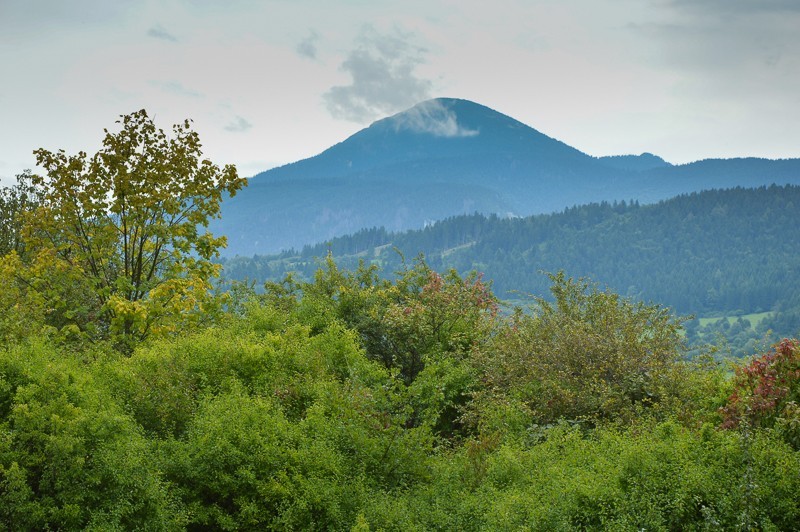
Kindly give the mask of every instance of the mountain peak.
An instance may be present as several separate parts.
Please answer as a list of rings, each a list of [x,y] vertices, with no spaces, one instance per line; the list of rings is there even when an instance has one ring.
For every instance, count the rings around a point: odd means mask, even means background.
[[[321,156],[346,159],[349,168],[364,169],[396,164],[400,162],[450,158],[463,159],[479,153],[505,154],[522,152],[545,159],[562,158],[592,159],[584,153],[544,134],[517,120],[483,105],[468,100],[452,98],[437,98],[421,102],[408,109],[378,121],[325,152]]]
[[[507,157],[511,154],[537,158],[542,165],[549,161],[569,159],[586,162],[595,160],[576,149],[548,136],[513,118],[480,104],[464,99],[439,97],[421,102],[408,109],[377,121],[316,156],[259,174],[256,178],[267,176],[271,179],[318,179],[360,174],[411,162],[454,160],[462,161],[479,156],[484,160],[488,154]]]
[[[469,101],[450,98],[437,98],[418,103],[411,108],[379,121],[372,125],[382,124],[393,128],[397,131],[407,131],[441,137],[449,138],[456,137],[471,137],[479,134],[479,130],[467,127],[459,122],[459,115],[464,113],[470,106],[483,107]]]
[[[531,127],[513,118],[488,107],[466,99],[441,97],[421,102],[406,110],[375,122],[368,128],[361,131],[380,130],[387,132],[421,134],[431,141],[430,137],[449,138],[475,137],[481,135],[505,136],[510,131],[517,135],[524,130],[525,137],[536,136],[543,140],[554,140]]]

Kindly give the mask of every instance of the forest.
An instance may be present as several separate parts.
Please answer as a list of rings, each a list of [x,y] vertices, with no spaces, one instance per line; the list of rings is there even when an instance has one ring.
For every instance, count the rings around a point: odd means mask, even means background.
[[[277,280],[289,273],[311,280],[322,259],[330,252],[341,266],[356,268],[360,259],[379,266],[388,278],[401,269],[404,262],[422,253],[428,265],[442,273],[452,267],[464,275],[476,270],[483,273],[501,300],[524,304],[526,296],[546,294],[549,280],[542,272],[565,271],[576,277],[588,277],[629,298],[668,305],[676,314],[701,318],[771,313],[756,323],[742,322],[737,329],[688,323],[691,343],[697,345],[724,338],[733,356],[752,355],[765,337],[774,340],[800,332],[800,259],[796,251],[800,245],[800,212],[794,206],[800,204],[800,186],[775,186],[750,189],[713,190],[685,195],[651,205],[640,205],[636,202],[602,203],[572,207],[560,213],[519,218],[503,218],[478,214],[451,218],[415,231],[391,233],[379,227],[275,256],[223,258],[224,277],[242,280]]]
[[[0,525],[9,530],[712,530],[790,530],[800,526],[800,342],[784,338],[756,356],[731,365],[718,362],[711,352],[687,356],[685,322],[664,306],[643,302],[559,270],[546,275],[547,292],[530,300],[529,308],[504,313],[490,284],[479,273],[440,272],[421,258],[407,261],[390,280],[365,260],[351,269],[328,256],[309,279],[288,277],[257,287],[241,281],[220,285],[217,257],[225,238],[201,231],[225,197],[246,185],[233,167],[220,167],[201,157],[199,139],[186,122],[166,134],[143,111],[122,118],[119,132],[108,132],[97,154],[36,151],[46,175],[22,174],[16,185],[2,189],[0,328]]]

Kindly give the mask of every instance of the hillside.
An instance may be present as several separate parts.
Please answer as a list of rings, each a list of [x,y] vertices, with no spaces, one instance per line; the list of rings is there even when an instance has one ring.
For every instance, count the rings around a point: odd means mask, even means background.
[[[403,256],[408,261],[423,252],[428,263],[436,269],[479,270],[494,283],[495,292],[504,299],[519,293],[545,294],[548,280],[537,272],[564,270],[571,275],[589,277],[625,295],[668,305],[682,313],[698,313],[772,310],[775,305],[800,291],[796,282],[800,271],[800,209],[800,186],[718,190],[687,194],[651,205],[632,203],[599,203],[569,208],[559,213],[518,218],[505,218],[475,214],[450,218],[422,229],[397,234],[381,229],[362,230],[356,234],[280,255],[225,260],[225,274],[231,278],[275,279],[292,270],[309,277],[317,266],[317,259],[330,251],[340,264],[353,267],[361,258],[379,265],[388,273],[400,269]]]
[[[567,207],[593,202],[631,200],[650,203],[684,193],[713,188],[800,183],[800,160],[775,161],[760,159],[708,160],[675,167],[654,154],[593,157],[485,106],[465,100],[442,98],[421,103],[402,113],[381,120],[316,156],[256,175],[245,190],[223,202],[222,219],[212,224],[212,232],[228,235],[227,256],[272,253],[322,241],[370,227],[384,227],[390,231],[414,229],[448,217],[476,212],[506,216],[522,216],[559,211]]]

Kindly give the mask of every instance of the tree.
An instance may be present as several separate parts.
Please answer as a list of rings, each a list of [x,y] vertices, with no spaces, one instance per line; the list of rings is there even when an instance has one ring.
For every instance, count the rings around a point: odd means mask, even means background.
[[[800,342],[795,339],[783,339],[762,356],[754,358],[748,363],[737,367],[733,381],[733,392],[720,412],[723,416],[722,428],[733,429],[742,426],[776,428],[783,438],[796,449],[800,449],[800,369]]]
[[[13,251],[19,254],[23,253],[22,230],[22,216],[24,212],[34,210],[39,204],[38,189],[33,185],[31,170],[27,170],[17,176],[17,183],[10,187],[4,187],[0,189],[0,257],[4,256]]]
[[[247,183],[231,164],[221,168],[202,157],[200,138],[187,121],[173,126],[172,138],[156,126],[145,110],[120,117],[121,131],[114,133],[106,130],[101,150],[89,158],[84,151],[70,157],[62,151],[35,150],[37,162],[46,172],[46,177],[32,175],[32,182],[40,196],[40,206],[33,212],[25,215],[23,239],[37,255],[30,263],[58,264],[60,268],[79,273],[87,290],[77,290],[83,300],[64,302],[75,307],[64,314],[72,326],[96,336],[114,336],[121,346],[129,346],[156,331],[169,331],[192,319],[197,319],[210,300],[210,280],[219,273],[219,267],[210,261],[226,243],[225,238],[201,231],[213,217],[218,217],[223,194],[233,195]],[[24,282],[54,304],[64,297],[62,287],[54,286],[47,277],[48,268],[30,268]]]
[[[470,350],[488,336],[497,314],[497,301],[490,288],[476,272],[462,278],[454,269],[443,275],[432,270],[421,257],[413,267],[400,271],[395,282],[379,278],[377,265],[368,266],[362,261],[354,272],[340,269],[329,254],[325,267],[317,271],[314,282],[300,284],[293,291],[275,283],[267,283],[266,288],[273,297],[283,294],[294,298],[297,292],[302,292],[301,311],[310,317],[309,322],[323,324],[332,317],[359,332],[368,358],[381,362],[387,369],[395,370],[406,385],[410,385],[427,364],[441,358],[465,359]]]
[[[31,330],[40,330],[43,324],[44,312],[41,300],[27,297],[26,287],[17,283],[17,276],[21,266],[20,256],[26,254],[22,235],[23,213],[36,209],[40,201],[38,189],[32,184],[32,177],[30,169],[16,176],[18,181],[13,186],[0,188],[0,284],[3,288],[0,292],[0,343],[5,344],[20,340],[28,335]]]
[[[493,412],[509,404],[537,423],[551,423],[560,419],[593,422],[600,419],[612,419],[629,416],[636,405],[652,405],[661,400],[674,376],[673,371],[683,347],[680,331],[681,319],[673,317],[666,308],[633,302],[607,290],[603,291],[583,279],[571,279],[561,273],[549,275],[554,303],[538,297],[530,314],[517,313],[492,336],[492,342],[486,349],[475,352],[473,359],[482,373],[487,390],[475,398],[478,411]]]
[[[266,294],[255,297],[269,307],[279,309],[281,315],[296,314],[315,334],[344,325],[357,333],[366,358],[379,363],[395,377],[398,390],[402,390],[406,428],[428,425],[441,437],[458,436],[463,427],[460,415],[474,388],[479,386],[469,359],[471,352],[486,342],[499,319],[497,300],[480,274],[472,273],[462,277],[454,269],[442,275],[431,269],[421,256],[413,265],[397,272],[395,281],[381,278],[377,266],[360,261],[358,268],[352,271],[340,268],[330,254],[311,282],[296,282],[290,274],[282,283],[267,282]]]

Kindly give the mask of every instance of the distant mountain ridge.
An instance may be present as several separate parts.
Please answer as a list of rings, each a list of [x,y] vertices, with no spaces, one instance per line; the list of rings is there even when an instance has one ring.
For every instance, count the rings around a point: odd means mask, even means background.
[[[758,159],[709,160],[674,167],[656,155],[593,157],[505,115],[468,100],[441,98],[420,103],[408,110],[376,122],[316,156],[258,174],[250,180],[250,185],[236,196],[223,202],[222,219],[211,225],[214,232],[228,236],[227,255],[247,255],[269,253],[319,242],[368,227],[382,227],[395,231],[421,227],[430,222],[456,215],[476,212],[518,216],[552,212],[583,203],[633,199],[647,203],[698,190],[739,186],[750,187],[773,184],[800,184],[800,159],[777,161]]]
[[[657,168],[671,167],[672,165],[660,157],[649,153],[644,153],[640,155],[627,155],[607,156],[599,157],[598,160],[612,167],[621,169],[638,171],[651,170]]]

